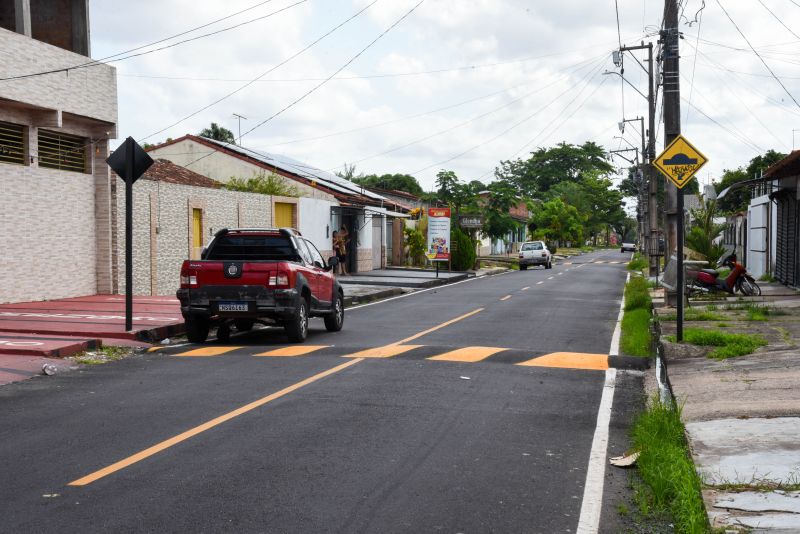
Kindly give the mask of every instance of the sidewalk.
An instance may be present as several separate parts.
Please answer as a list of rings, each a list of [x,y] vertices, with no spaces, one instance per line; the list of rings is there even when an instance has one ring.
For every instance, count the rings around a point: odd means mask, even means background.
[[[719,360],[706,357],[713,348],[671,343],[662,339],[669,380],[675,399],[680,405],[695,465],[704,483],[703,497],[712,527],[727,527],[733,532],[800,532],[800,380],[800,293],[776,284],[762,284],[762,297],[734,298],[712,302],[692,302],[690,308],[704,312],[706,320],[685,321],[683,329],[699,328],[730,333],[758,334],[768,342],[752,354]],[[667,315],[674,315],[674,309],[660,308],[655,311],[661,318],[662,337],[675,333],[675,321],[662,319]]]

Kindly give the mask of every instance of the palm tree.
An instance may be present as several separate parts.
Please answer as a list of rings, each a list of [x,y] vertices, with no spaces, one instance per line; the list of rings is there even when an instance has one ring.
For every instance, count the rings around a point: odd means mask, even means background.
[[[209,128],[204,128],[199,134],[199,136],[204,137],[231,144],[236,144],[234,134],[229,130],[220,126],[216,123],[212,122]]]

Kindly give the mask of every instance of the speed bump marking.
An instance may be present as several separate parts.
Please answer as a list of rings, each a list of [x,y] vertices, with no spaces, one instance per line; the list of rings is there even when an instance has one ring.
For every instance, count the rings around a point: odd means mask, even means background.
[[[208,347],[204,347],[173,355],[179,357],[211,357],[221,355],[242,348],[241,346],[212,346]]]
[[[559,368],[581,369],[590,370],[608,370],[608,354],[577,353],[569,352],[556,352],[515,364],[522,366],[550,367]]]
[[[479,362],[499,352],[507,350],[506,348],[492,347],[473,346],[471,347],[466,347],[454,350],[435,356],[427,358],[428,360],[443,361],[468,362]]]
[[[425,345],[407,345],[393,344],[364,350],[356,353],[345,355],[345,357],[356,358],[389,358],[412,350],[423,346]]]
[[[256,354],[253,356],[276,357],[291,357],[304,355],[329,347],[326,345],[300,345],[296,346],[289,346],[276,349]]]

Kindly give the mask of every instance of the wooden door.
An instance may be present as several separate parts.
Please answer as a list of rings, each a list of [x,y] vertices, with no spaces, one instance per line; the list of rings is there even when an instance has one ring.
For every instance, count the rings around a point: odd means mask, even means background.
[[[194,208],[192,210],[192,236],[191,259],[196,260],[200,259],[203,246],[203,234],[202,213],[202,209]]]

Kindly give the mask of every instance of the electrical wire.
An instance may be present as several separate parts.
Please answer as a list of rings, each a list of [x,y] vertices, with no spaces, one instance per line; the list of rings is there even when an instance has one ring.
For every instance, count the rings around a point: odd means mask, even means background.
[[[296,99],[254,126],[241,135],[248,134],[272,120],[300,102],[324,85],[339,73],[351,64],[379,40],[414,12],[425,0],[421,0],[407,11],[374,39],[346,62],[327,78]],[[187,167],[209,156],[204,156],[189,163],[184,167]],[[225,147],[231,146],[232,143],[226,143]]]
[[[691,102],[696,75],[697,56],[698,54],[696,52],[693,62],[692,75],[690,84],[690,88],[688,100]],[[702,19],[703,9],[701,8],[695,18],[698,20],[697,41],[696,40],[695,50],[698,50],[699,46],[699,41],[702,25]],[[688,124],[689,113],[692,106],[687,106],[685,115],[684,122]],[[697,19],[698,15],[700,19]],[[705,5],[703,2],[703,6]]]
[[[493,109],[466,120],[455,125],[426,136],[372,155],[351,162],[351,164],[356,164],[400,150],[412,146],[457,129],[495,113],[512,105],[526,98],[542,91],[560,82],[565,81],[563,77],[553,81],[546,85]],[[578,71],[589,64],[595,63],[604,58],[606,54],[604,52],[601,56],[582,61],[562,70],[567,70],[574,69]],[[340,165],[327,170],[332,171],[344,167]]]
[[[718,4],[733,25],[746,42],[751,49],[761,61],[767,69],[772,75],[772,76],[780,85],[799,108],[800,104],[788,90],[780,79],[775,74],[766,62],[757,51],[753,47],[750,42],[722,5],[719,0],[716,0]]]
[[[770,14],[774,18],[788,31],[796,38],[800,40],[800,36],[797,34],[783,22],[783,20],[776,15],[762,0],[758,0],[759,2]]]
[[[380,0],[373,0],[363,8],[328,31],[305,47],[259,75],[233,91],[226,94],[207,105],[199,109],[171,124],[152,133],[140,140],[146,140],[167,130],[191,118],[238,93],[258,81],[265,76],[276,70],[299,56],[336,31],[351,21],[359,16]]]
[[[222,33],[262,20],[266,19],[304,3],[309,0],[299,0],[294,3],[263,16],[248,20],[241,23],[208,33],[193,37],[154,49],[127,55],[106,61],[92,61],[74,66],[61,68],[15,76],[0,78],[0,81],[7,81],[21,79],[73,70],[112,63],[161,51],[183,44]],[[138,50],[152,45],[144,45],[131,50]],[[167,38],[156,42],[163,42],[172,38]],[[195,30],[191,30],[178,35],[183,35]],[[114,57],[122,54],[117,54],[109,57]]]

